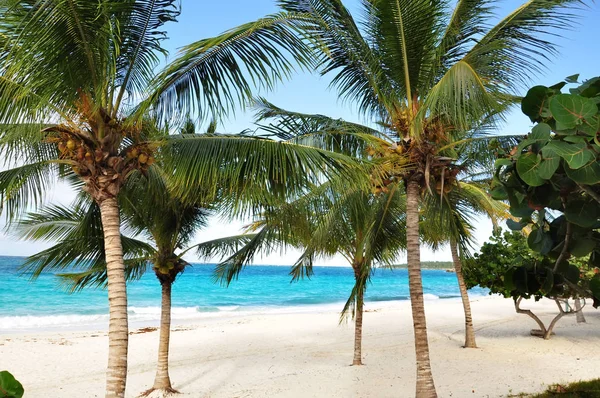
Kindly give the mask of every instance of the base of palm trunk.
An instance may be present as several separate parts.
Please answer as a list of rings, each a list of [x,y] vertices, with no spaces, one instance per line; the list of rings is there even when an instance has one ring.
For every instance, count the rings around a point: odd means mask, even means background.
[[[467,337],[463,346],[463,348],[478,348],[477,346],[474,338],[471,338]]]
[[[140,394],[139,397],[152,398],[166,398],[176,394],[180,394],[180,392],[172,388],[162,388],[158,389],[152,388]]]
[[[351,366],[362,366],[364,365],[361,360],[354,360]]]

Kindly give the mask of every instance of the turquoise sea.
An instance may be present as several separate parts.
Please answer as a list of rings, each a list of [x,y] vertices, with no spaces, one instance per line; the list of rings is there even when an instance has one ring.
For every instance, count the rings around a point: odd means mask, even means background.
[[[196,264],[187,269],[173,285],[173,320],[182,322],[207,317],[241,315],[246,313],[297,312],[325,309],[341,310],[353,284],[353,273],[350,267],[314,267],[315,275],[309,279],[290,284],[289,267],[279,266],[249,266],[242,273],[239,279],[227,287],[212,283],[213,264]],[[69,294],[59,288],[56,277],[52,274],[43,274],[34,282],[18,270],[24,258],[0,256],[0,332],[60,329],[85,329],[106,328],[108,303],[106,291],[99,289],[87,289],[79,293]],[[131,325],[149,325],[158,322],[160,311],[160,286],[153,273],[149,272],[143,278],[128,285],[129,313]],[[407,273],[405,269],[377,269],[366,294],[366,302],[375,302],[407,300],[409,296]],[[441,270],[423,270],[423,282],[426,299],[433,300],[460,297],[455,275]],[[487,291],[476,288],[469,292],[473,295],[486,295]]]

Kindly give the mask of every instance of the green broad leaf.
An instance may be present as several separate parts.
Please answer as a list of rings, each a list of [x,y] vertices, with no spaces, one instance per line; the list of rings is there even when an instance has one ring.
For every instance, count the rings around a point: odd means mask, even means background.
[[[594,77],[594,78],[586,80],[580,87],[569,90],[573,93],[578,94],[584,97],[591,98],[600,95],[600,77]]]
[[[555,123],[555,131],[556,135],[561,136],[573,136],[577,135],[577,128],[567,128],[563,126],[559,123]]]
[[[578,267],[572,264],[566,263],[566,265],[562,268],[562,272],[565,278],[569,281],[573,283],[577,283],[579,281],[580,277],[580,271]]]
[[[518,191],[523,188],[523,184],[522,182],[517,175],[517,173],[510,173],[509,177],[508,178],[504,183],[504,185],[508,188],[513,188],[513,189]],[[516,169],[516,164],[515,167]]]
[[[563,139],[563,141],[570,143],[588,143],[589,137],[586,137],[575,135],[571,136],[565,136]]]
[[[549,87],[549,89],[551,89],[558,93],[560,93],[560,91],[563,87],[567,85],[567,82],[563,81],[564,82],[560,82]]]
[[[0,398],[19,398],[23,397],[24,389],[21,383],[16,380],[12,374],[7,371],[0,371]]]
[[[512,165],[512,160],[505,158],[501,158],[496,160],[494,165],[494,169],[497,169],[501,167]]]
[[[504,285],[505,289],[509,292],[511,292],[516,289],[514,282],[514,274],[516,269],[514,268],[509,268],[504,275]]]
[[[590,237],[585,238],[581,238],[575,239],[570,246],[569,251],[570,254],[576,257],[582,257],[586,256],[592,252],[595,248],[597,244],[596,240]]]
[[[600,251],[596,250],[594,250],[590,255],[589,260],[589,264],[595,267],[600,267]]]
[[[535,274],[533,275],[529,274],[531,275],[528,275],[527,286],[527,292],[531,294],[538,294],[541,287],[541,284],[535,276]]]
[[[558,241],[561,240],[565,233],[566,227],[566,220],[563,214],[553,220],[550,224],[550,232],[554,240]]]
[[[536,154],[530,152],[522,155],[517,159],[516,166],[517,172],[522,180],[527,184],[531,186],[538,186],[543,185],[545,181],[539,174],[539,170],[541,161],[540,157]]]
[[[590,118],[596,115],[598,109],[595,103],[589,99],[578,95],[568,94],[559,94],[551,98],[549,102],[549,108],[553,116],[557,123],[557,129],[559,129],[558,124],[560,124],[561,130],[565,128],[573,128],[581,124],[583,120]]]
[[[507,219],[506,222],[507,227],[511,230],[515,231],[519,231],[523,229],[527,224],[526,222],[520,221],[518,222],[511,219]]]
[[[521,153],[523,149],[531,145],[537,144],[544,145],[550,140],[552,131],[550,126],[545,123],[539,123],[533,128],[531,133],[527,137],[527,138],[520,142],[518,146],[518,152],[516,153]]]
[[[568,177],[577,183],[582,184],[590,185],[594,185],[600,182],[600,162],[594,159],[582,167],[575,169],[570,168],[567,164],[565,167],[565,171]]]
[[[588,148],[586,142],[576,143],[568,143],[563,141],[553,140],[547,146],[542,149],[542,154],[550,156],[556,154],[563,158],[568,164],[571,169],[577,169],[582,167],[595,158],[595,154],[592,150]]]
[[[547,270],[546,268],[547,274],[544,280],[540,289],[541,289],[544,294],[547,294],[551,292],[554,286],[554,274],[551,269],[547,268]]]
[[[576,74],[569,76],[565,78],[565,82],[570,83],[577,83],[579,78],[580,74]]]
[[[546,180],[550,179],[554,175],[558,168],[560,164],[560,156],[551,148],[546,147],[542,149],[542,160],[539,166],[539,177]]]
[[[595,298],[600,299],[600,274],[597,274],[591,279],[589,283],[589,287],[592,293]]]
[[[509,211],[514,217],[525,218],[529,218],[534,210],[528,206],[527,200],[520,195],[518,195],[522,198],[517,198],[518,194],[508,192],[510,207]]]
[[[528,278],[527,269],[522,266],[516,268],[512,274],[512,279],[515,289],[520,293],[525,294],[529,293],[528,288]]]
[[[541,229],[536,229],[529,234],[528,239],[528,245],[530,249],[543,255],[548,254],[552,249],[554,245],[552,238],[550,233],[546,232]]]
[[[493,188],[490,192],[490,196],[495,200],[504,200],[508,199],[508,194],[504,186],[500,185]]]
[[[532,122],[536,122],[541,120],[541,116],[544,111],[548,109],[549,88],[544,86],[535,86],[530,89],[522,100],[521,105],[521,109],[524,114],[528,116]]]
[[[564,214],[567,220],[572,223],[585,228],[593,228],[597,222],[600,215],[600,204],[595,201],[586,201],[582,199],[567,202]]]
[[[597,136],[597,135],[600,130],[600,119],[598,116],[594,116],[594,117],[584,120],[582,124],[578,127],[578,130],[589,136],[593,137]]]
[[[535,187],[528,197],[530,207],[536,207],[534,208],[543,207],[548,207],[551,203],[557,199],[560,200],[559,193],[555,188],[554,184],[548,183],[538,187]]]
[[[537,141],[546,141],[550,139],[551,137],[551,132],[552,132],[551,128],[548,124],[544,123],[539,123],[533,128],[531,133],[528,137],[529,139],[533,139]]]
[[[519,154],[526,148],[537,143],[538,143],[538,141],[534,139],[527,138],[527,139],[522,140],[519,144],[517,148],[517,155]]]

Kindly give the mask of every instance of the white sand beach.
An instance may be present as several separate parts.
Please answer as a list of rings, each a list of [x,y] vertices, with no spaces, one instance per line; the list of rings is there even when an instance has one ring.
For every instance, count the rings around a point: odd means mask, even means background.
[[[196,321],[194,325],[174,325],[171,343],[171,377],[176,388],[188,397],[370,397],[377,398],[414,396],[415,368],[410,302],[396,303],[368,303],[366,307],[363,350],[365,366],[352,368],[353,323],[338,326],[338,314],[334,312],[233,316]],[[556,334],[549,342],[530,336],[528,331],[535,325],[529,317],[515,313],[512,301],[496,297],[475,298],[472,305],[479,349],[462,349],[463,329],[462,306],[458,299],[426,301],[433,373],[440,397],[504,397],[511,393],[542,391],[546,383],[565,382],[599,377],[600,345],[600,312],[586,307],[587,324],[577,324],[574,316],[562,318],[555,330]],[[10,370],[24,385],[26,398],[73,397],[103,397],[108,344],[106,332],[53,332],[33,334],[7,334],[0,337],[0,368]],[[132,334],[130,345],[127,396],[133,397],[151,386],[154,377],[158,332]],[[526,307],[541,309],[545,322],[556,313],[555,304],[547,300],[543,303],[522,305]]]

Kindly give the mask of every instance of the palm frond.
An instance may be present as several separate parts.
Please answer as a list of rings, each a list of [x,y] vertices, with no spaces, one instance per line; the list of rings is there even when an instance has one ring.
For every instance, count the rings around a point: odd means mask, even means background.
[[[571,28],[576,18],[575,10],[583,6],[584,2],[577,0],[532,0],[527,2],[508,15],[481,37],[465,56],[465,60],[474,68],[482,79],[497,87],[505,87],[514,92],[521,84],[528,83],[533,73],[540,73],[545,65],[556,52],[556,44],[550,39]]]
[[[371,278],[374,269],[372,268],[371,264],[365,262],[360,268],[358,275],[355,275],[355,283],[347,300],[340,314],[339,323],[342,323],[350,317],[354,320],[356,313],[356,307],[359,294],[360,292],[363,297]]]
[[[24,165],[7,170],[0,171],[0,214],[5,208],[8,222],[10,223],[19,217],[33,206],[38,207],[44,203],[45,197],[49,185],[57,176],[57,165],[50,162],[42,161]]]
[[[249,236],[249,239],[245,237],[234,237],[233,240],[239,240],[239,243],[244,243],[243,246],[230,256],[218,264],[215,269],[213,277],[214,281],[220,283],[226,287],[233,281],[237,279],[244,268],[253,261],[256,255],[262,252],[267,252],[271,251],[273,247],[279,244],[274,238],[272,233],[268,228],[264,228],[255,234]],[[225,249],[234,248],[230,245],[224,245]]]
[[[229,257],[236,253],[243,247],[256,238],[256,234],[242,234],[238,235],[225,237],[203,242],[189,247],[186,251],[195,250],[198,257],[202,259],[210,259],[216,257]]]
[[[336,179],[339,183],[358,185],[365,184],[361,163],[355,159],[344,155],[311,147],[240,135],[214,135],[172,136],[163,148],[168,154],[165,158],[165,171],[172,176],[174,192],[188,200],[203,196],[214,197],[220,189],[223,194],[237,199],[238,207],[243,208],[251,207],[259,211],[261,207],[273,201],[273,197],[295,197],[313,183],[319,183],[321,178],[341,177]]]
[[[369,42],[362,34],[357,23],[347,9],[340,0],[309,0],[300,2],[293,0],[279,0],[278,4],[286,11],[310,14],[313,23],[304,27],[311,38],[325,49],[320,58],[320,69],[322,74],[335,73],[331,86],[337,87],[341,98],[358,103],[360,111],[372,115],[380,116],[393,108],[395,98],[390,98],[391,88],[376,52],[370,47]]]
[[[419,110],[418,119],[423,119],[430,115],[435,115],[441,119],[448,125],[462,131],[471,129],[475,121],[480,120],[491,113],[497,113],[498,107],[503,105],[488,89],[483,78],[477,72],[466,60],[460,60],[450,67],[443,76],[429,91],[423,105]]]
[[[335,119],[322,115],[306,114],[295,112],[291,112],[275,106],[264,99],[260,98],[255,101],[254,107],[258,123],[269,120],[274,120],[267,125],[259,124],[262,135],[272,136],[296,144],[309,146],[356,157],[363,157],[366,148],[370,146],[377,146],[382,143],[388,144],[389,140],[388,136],[372,128],[340,119]]]
[[[406,100],[408,107],[412,113],[412,102],[418,94],[424,95],[420,91],[429,87],[431,71],[435,68],[435,53],[445,16],[445,2],[441,0],[379,0],[363,2],[370,5],[366,11],[370,14],[367,23],[367,29],[368,35],[372,40],[380,58],[385,66],[386,76],[394,84],[395,94]]]
[[[99,209],[97,205],[88,200],[75,207],[54,206],[46,207],[35,213],[31,213],[17,224],[16,233],[24,239],[47,241],[58,241],[58,243],[49,248],[27,258],[22,267],[23,272],[30,273],[32,278],[37,278],[42,272],[67,270],[72,269],[91,269],[106,266],[104,248],[104,238]],[[151,246],[144,242],[121,235],[124,256],[126,260],[137,258],[150,258],[156,252]]]
[[[85,271],[60,273],[56,275],[59,279],[59,286],[70,293],[74,293],[82,290],[85,288],[100,288],[105,289],[107,286],[107,274],[105,264],[98,266],[93,266]],[[125,277],[127,281],[135,281],[140,279],[147,271],[150,266],[149,258],[130,258],[125,261]]]
[[[132,1],[122,2],[122,7],[119,28],[118,56],[116,62],[116,78],[112,90],[118,89],[112,114],[115,118],[125,95],[131,96],[135,93],[145,92],[149,83],[154,77],[154,70],[159,62],[158,54],[167,55],[166,50],[159,44],[167,37],[165,31],[161,30],[165,23],[175,21],[179,13],[175,0],[153,0],[151,1]],[[113,92],[109,95],[112,99]]]
[[[488,25],[488,21],[493,15],[494,8],[492,0],[458,0],[448,21],[443,35],[437,50],[437,56],[439,64],[438,68],[435,72],[439,75],[445,74],[446,70],[457,62],[461,60],[472,47],[474,42],[484,34]]]
[[[198,41],[186,46],[182,49],[178,58],[159,73],[154,82],[151,95],[145,106],[154,105],[159,113],[165,117],[181,114],[197,113],[204,117],[211,112],[218,117],[233,111],[236,105],[245,106],[254,87],[272,89],[275,83],[289,77],[295,65],[287,56],[291,56],[297,64],[310,67],[312,49],[302,40],[300,27],[306,22],[306,16],[300,13],[287,13],[283,12],[262,18],[254,22],[244,24],[215,37]]]
[[[8,124],[0,125],[0,154],[4,159],[4,166],[19,163],[23,164],[31,162],[32,160],[43,161],[49,161],[58,159],[58,152],[55,146],[45,141],[45,135],[42,130],[50,126],[46,124],[32,123],[20,123],[18,124]]]
[[[8,46],[4,48],[7,53],[3,63],[3,74],[16,83],[23,84],[25,90],[19,93],[34,93],[37,97],[43,99],[41,106],[51,104],[53,108],[70,109],[77,101],[79,94],[77,90],[97,95],[99,100],[102,96],[106,71],[110,69],[111,49],[110,42],[118,21],[114,20],[115,14],[111,8],[118,2],[94,2],[73,0],[62,2],[43,1],[29,2],[11,0],[3,3],[2,10],[3,19],[0,25],[0,33],[8,38]]]

